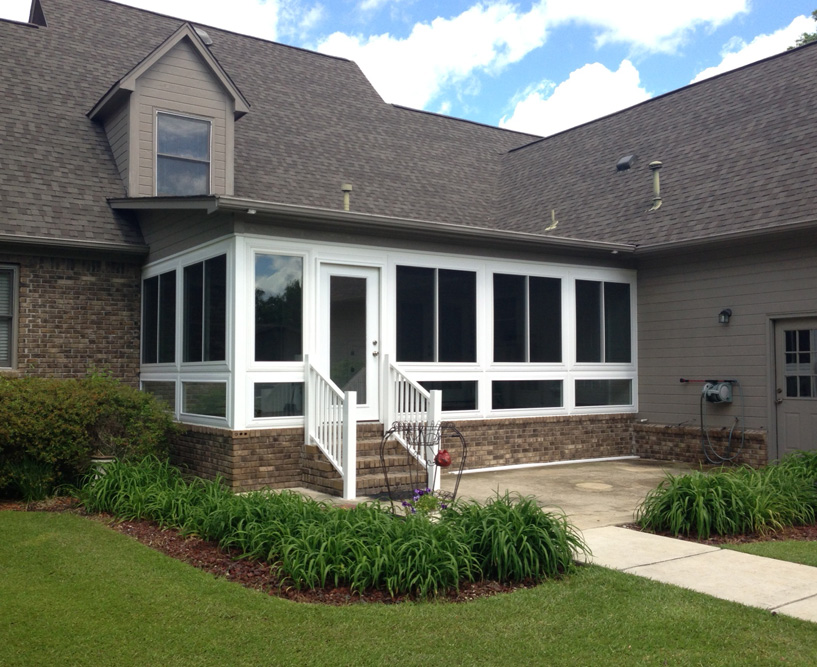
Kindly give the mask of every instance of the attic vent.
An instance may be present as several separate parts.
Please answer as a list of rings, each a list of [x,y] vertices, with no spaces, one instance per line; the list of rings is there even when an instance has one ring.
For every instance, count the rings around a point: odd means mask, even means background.
[[[202,28],[198,26],[194,26],[195,31],[200,38],[201,38],[205,45],[209,46],[213,45],[213,41],[210,37],[208,33]]]
[[[617,162],[616,166],[616,170],[620,172],[625,171],[629,169],[633,166],[635,159],[635,155],[628,155],[623,157]]]

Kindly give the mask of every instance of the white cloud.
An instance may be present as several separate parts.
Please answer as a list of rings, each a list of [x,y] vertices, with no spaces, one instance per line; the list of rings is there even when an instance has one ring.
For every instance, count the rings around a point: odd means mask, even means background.
[[[477,4],[452,19],[437,18],[429,23],[417,23],[406,38],[397,38],[387,33],[368,37],[348,35],[340,32],[333,33],[317,46],[318,51],[351,59],[357,62],[384,100],[422,109],[447,85],[464,85],[478,72],[497,73],[509,64],[519,61],[529,52],[543,44],[546,35],[543,5],[536,4],[527,13],[519,13],[513,4],[501,2],[489,5]]]
[[[798,16],[787,26],[770,34],[759,35],[748,43],[739,38],[732,38],[721,53],[722,59],[718,65],[705,69],[694,78],[691,83],[696,82],[751,63],[784,51],[789,47],[794,45],[798,37],[805,32],[814,32],[814,22],[812,18],[804,16]]]
[[[378,9],[383,6],[387,4],[390,0],[362,0],[359,5],[360,10],[365,11],[369,11]]]
[[[546,19],[551,27],[561,23],[574,22],[588,25],[600,30],[596,36],[596,46],[612,42],[631,44],[636,51],[661,52],[674,53],[693,30],[699,27],[713,29],[748,11],[749,0],[683,0],[679,2],[668,2],[664,0],[627,0],[617,2],[610,0],[548,0]]]
[[[624,60],[615,72],[598,63],[588,64],[572,72],[567,80],[557,85],[546,81],[524,92],[516,104],[510,117],[502,117],[499,126],[519,131],[547,136],[644,101],[652,96],[640,84],[639,72],[629,60]]]

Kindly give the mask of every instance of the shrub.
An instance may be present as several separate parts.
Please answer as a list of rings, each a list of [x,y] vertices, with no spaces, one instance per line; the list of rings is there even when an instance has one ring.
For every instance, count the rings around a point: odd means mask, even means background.
[[[722,536],[749,533],[763,533],[787,526],[814,523],[817,507],[817,491],[814,484],[814,469],[810,466],[817,458],[809,457],[798,459],[793,457],[778,464],[757,470],[746,467],[734,469],[719,469],[708,473],[699,471],[679,476],[669,475],[657,488],[650,491],[636,512],[637,521],[644,529],[706,539],[713,534]]]
[[[152,456],[139,462],[112,464],[101,478],[88,477],[79,496],[90,511],[108,511],[122,518],[147,518],[218,543],[223,548],[238,548],[245,556],[269,561],[293,587],[310,588],[347,585],[357,593],[374,587],[394,595],[409,593],[425,599],[458,587],[461,582],[494,577],[505,581],[540,580],[569,571],[574,554],[587,548],[565,518],[542,512],[532,498],[498,497],[484,506],[477,503],[456,503],[444,511],[436,523],[420,512],[399,518],[378,503],[367,503],[348,509],[321,503],[292,492],[256,492],[236,497],[220,481],[184,480],[176,469]]]
[[[50,478],[49,486],[74,481],[89,468],[91,456],[97,453],[121,458],[142,457],[151,453],[166,455],[169,435],[176,428],[165,406],[152,396],[120,383],[108,375],[95,374],[79,380],[64,380],[34,377],[18,378],[0,378],[0,488],[20,489],[20,482],[36,470],[41,479]]]

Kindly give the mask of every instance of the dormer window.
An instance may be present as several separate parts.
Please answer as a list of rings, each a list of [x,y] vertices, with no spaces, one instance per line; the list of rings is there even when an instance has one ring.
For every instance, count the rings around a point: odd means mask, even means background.
[[[159,112],[156,117],[157,121],[156,194],[160,196],[182,196],[205,195],[210,193],[210,164],[211,122],[207,120],[163,112]]]

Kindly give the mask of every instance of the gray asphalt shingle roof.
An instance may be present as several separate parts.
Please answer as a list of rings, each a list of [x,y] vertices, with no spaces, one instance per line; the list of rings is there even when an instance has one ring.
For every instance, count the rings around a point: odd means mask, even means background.
[[[353,183],[352,206],[356,212],[601,241],[653,244],[778,225],[811,217],[816,126],[810,120],[817,87],[817,48],[807,47],[684,89],[546,139],[385,104],[353,62],[208,27],[212,53],[252,106],[235,125],[235,196],[336,210],[342,207],[341,183]],[[123,213],[110,210],[106,199],[126,196],[103,129],[85,115],[109,88],[183,24],[180,20],[100,0],[42,0],[47,29],[0,21],[0,234],[124,244],[142,244],[138,226]],[[661,159],[662,208],[649,214],[653,188],[648,162]],[[616,173],[616,161],[631,152],[637,156],[632,170]],[[560,225],[547,232],[553,209]]]

